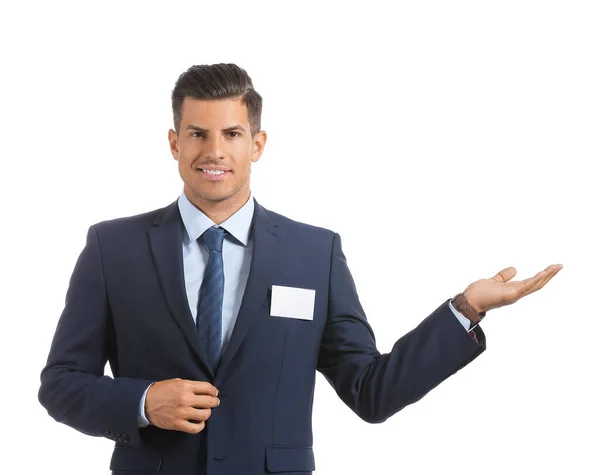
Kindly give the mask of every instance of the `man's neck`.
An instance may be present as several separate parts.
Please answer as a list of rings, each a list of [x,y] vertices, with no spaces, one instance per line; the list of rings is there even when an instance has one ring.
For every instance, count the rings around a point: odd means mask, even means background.
[[[231,198],[221,201],[208,201],[194,198],[185,188],[184,192],[189,201],[217,225],[221,224],[234,214],[246,204],[250,196],[250,190],[243,194],[241,199],[236,196],[232,196]]]

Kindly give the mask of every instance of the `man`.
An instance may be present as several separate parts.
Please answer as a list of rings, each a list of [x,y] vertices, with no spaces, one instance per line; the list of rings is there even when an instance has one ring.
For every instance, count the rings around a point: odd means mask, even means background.
[[[174,129],[169,131],[169,143],[184,184],[182,195],[167,207],[137,216],[102,222],[90,227],[86,244],[72,274],[65,304],[41,378],[40,401],[55,419],[89,435],[106,437],[116,442],[110,468],[116,473],[133,474],[152,471],[170,475],[219,474],[309,473],[314,469],[311,418],[316,369],[329,381],[343,401],[365,421],[378,424],[418,399],[485,351],[485,336],[478,323],[488,310],[512,303],[544,286],[563,266],[553,265],[524,282],[510,282],[517,270],[509,266],[490,279],[477,280],[454,298],[441,303],[420,325],[398,340],[389,354],[380,354],[360,302],[336,232],[293,221],[260,206],[250,191],[251,164],[258,161],[266,144],[267,134],[259,128],[262,100],[245,71],[232,64],[194,66],[180,76],[172,93]],[[108,360],[115,379],[103,375]]]

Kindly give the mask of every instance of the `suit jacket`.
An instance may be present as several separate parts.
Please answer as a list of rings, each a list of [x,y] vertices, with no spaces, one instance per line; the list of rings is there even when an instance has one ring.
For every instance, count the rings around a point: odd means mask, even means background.
[[[232,337],[215,375],[207,365],[186,299],[182,259],[182,223],[176,201],[165,208],[136,216],[97,223],[89,228],[86,244],[74,267],[65,302],[42,376],[38,399],[53,418],[86,434],[106,437],[116,442],[110,468],[121,475],[157,472],[167,475],[256,475],[268,473],[307,474],[315,469],[311,420],[316,370],[322,373],[344,402],[363,420],[378,424],[413,402],[478,356],[485,348],[485,334],[477,327],[478,342],[474,342],[444,302],[419,325],[397,341],[389,355],[377,352],[374,335],[362,308],[336,232],[294,221],[264,208],[256,202],[251,231],[254,247],[249,277]],[[204,430],[196,435],[137,425],[138,408],[142,394],[151,382],[174,378],[212,382],[220,391],[221,404],[213,410]],[[270,316],[271,285],[315,289],[314,319],[306,320]],[[103,375],[107,360],[115,378]]]

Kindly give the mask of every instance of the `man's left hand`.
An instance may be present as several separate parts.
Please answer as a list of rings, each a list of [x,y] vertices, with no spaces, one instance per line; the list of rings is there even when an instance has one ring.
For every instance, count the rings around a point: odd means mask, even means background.
[[[544,270],[532,277],[522,281],[516,281],[508,282],[516,275],[517,271],[514,267],[505,268],[490,279],[481,279],[470,284],[463,293],[468,303],[479,313],[487,312],[492,309],[512,304],[527,295],[540,289],[563,268],[561,264],[549,265],[545,270]]]

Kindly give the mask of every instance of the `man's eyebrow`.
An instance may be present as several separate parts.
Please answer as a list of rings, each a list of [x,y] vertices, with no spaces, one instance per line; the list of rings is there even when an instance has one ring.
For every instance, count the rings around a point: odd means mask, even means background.
[[[195,125],[188,125],[185,130],[193,130],[199,132],[207,133],[210,131],[208,130],[203,128]],[[242,126],[237,124],[230,127],[223,129],[222,128],[222,132],[228,132],[238,130],[246,131],[244,130],[246,129]]]
[[[225,129],[222,130],[225,132],[227,132],[236,130],[240,130],[245,131],[245,128],[241,125],[237,125],[236,123],[236,125],[229,127]]]

